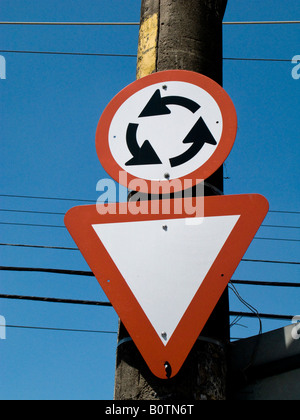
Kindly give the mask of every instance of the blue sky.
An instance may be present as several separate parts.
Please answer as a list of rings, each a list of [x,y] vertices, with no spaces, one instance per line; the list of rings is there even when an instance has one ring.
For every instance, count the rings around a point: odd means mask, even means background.
[[[123,88],[135,79],[136,58],[128,58],[0,53],[6,58],[7,78],[0,81],[1,151],[1,195],[71,198],[96,201],[99,195],[96,191],[97,180],[107,176],[97,157],[94,140],[98,120],[108,102]],[[110,333],[86,333],[7,328],[7,340],[0,340],[1,377],[0,399],[109,399],[113,397],[117,320],[113,309],[73,305],[18,301],[0,299],[0,313],[9,325],[105,331]],[[299,177],[299,106],[300,80],[293,79],[291,73],[294,65],[290,62],[224,61],[224,86],[236,106],[239,122],[236,142],[225,167],[225,194],[260,193],[267,197],[272,211],[300,212]],[[137,54],[138,27],[76,27],[0,26],[0,50],[85,52],[92,53]],[[109,21],[138,22],[140,13],[140,0],[99,0],[71,1],[1,0],[0,21]],[[269,58],[290,60],[299,53],[300,25],[237,25],[224,27],[224,58]],[[1,271],[0,293],[8,294],[90,300],[106,299],[96,280],[91,278],[38,273],[18,273]],[[63,226],[63,215],[9,212],[1,210],[14,210],[65,213],[70,207],[82,203],[0,196],[0,222]],[[1,265],[87,270],[87,266],[79,252],[71,251],[7,247],[1,246]],[[229,0],[225,21],[276,20],[300,20],[300,5],[298,0],[268,0],[269,10],[262,1]],[[239,286],[241,295],[262,313],[300,314],[298,289],[267,288]],[[1,224],[1,243],[73,247],[74,243],[65,229]],[[299,278],[299,266],[282,264],[240,263],[234,279],[296,282]],[[280,241],[255,239],[245,257],[252,259],[287,261],[299,261],[299,242]],[[299,229],[261,227],[257,237],[299,240]],[[299,213],[269,213],[264,224],[299,227]],[[244,318],[232,331],[233,337],[245,337],[258,334],[258,321]],[[287,322],[263,320],[263,331],[283,327]],[[231,310],[246,310],[232,295]]]

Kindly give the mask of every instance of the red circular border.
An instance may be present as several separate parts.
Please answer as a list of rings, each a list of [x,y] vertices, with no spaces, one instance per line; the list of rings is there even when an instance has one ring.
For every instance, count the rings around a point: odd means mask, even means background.
[[[112,120],[118,110],[127,99],[139,91],[145,88],[158,83],[165,83],[169,81],[174,81],[185,82],[196,85],[209,93],[217,103],[221,111],[223,122],[223,130],[219,144],[215,152],[203,165],[193,172],[178,179],[182,182],[186,179],[192,180],[192,186],[196,185],[198,180],[205,180],[215,172],[224,162],[227,158],[234,144],[237,132],[237,114],[233,103],[230,97],[222,87],[211,79],[201,74],[189,71],[179,70],[170,70],[152,74],[136,81],[129,85],[116,95],[108,105],[104,111],[99,121],[96,133],[96,149],[99,160],[105,170],[112,178],[118,182],[123,181],[120,177],[120,171],[125,172],[115,160],[109,148],[109,131]],[[161,185],[171,183],[172,180],[159,181],[143,179],[140,187],[140,191],[146,193],[151,192],[151,184],[158,183]],[[128,187],[131,181],[141,179],[127,172],[126,183],[122,183],[124,187]],[[147,191],[144,187],[146,181]],[[182,189],[173,191],[176,192]]]

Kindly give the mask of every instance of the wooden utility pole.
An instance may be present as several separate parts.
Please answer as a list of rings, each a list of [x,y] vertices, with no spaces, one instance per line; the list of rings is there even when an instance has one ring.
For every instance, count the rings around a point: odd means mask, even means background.
[[[211,78],[222,85],[223,62],[222,49],[222,23],[228,0],[142,0],[137,70],[137,78],[141,78],[155,72],[176,69],[195,71]],[[226,344],[229,338],[229,316],[228,293],[226,292],[221,299],[201,335],[197,341],[178,375],[169,380],[160,380],[151,373],[123,325],[120,323],[117,353],[115,385],[115,400],[162,400],[166,401],[177,400],[226,400],[227,369]],[[206,181],[205,196],[223,192],[223,172],[222,168]]]

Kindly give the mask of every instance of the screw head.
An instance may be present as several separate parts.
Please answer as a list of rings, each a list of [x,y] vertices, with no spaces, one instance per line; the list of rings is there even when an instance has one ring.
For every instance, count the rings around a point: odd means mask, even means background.
[[[162,332],[161,335],[164,340],[167,340],[167,333],[166,332]]]

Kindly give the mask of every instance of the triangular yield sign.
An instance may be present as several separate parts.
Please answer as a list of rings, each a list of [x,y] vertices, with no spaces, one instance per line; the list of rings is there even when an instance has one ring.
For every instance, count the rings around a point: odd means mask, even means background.
[[[217,303],[266,215],[268,210],[268,201],[260,195],[239,195],[198,198],[198,205],[203,206],[204,212],[203,217],[187,214],[183,205],[175,207],[179,199],[171,200],[170,209],[182,208],[182,212],[178,214],[171,210],[171,214],[164,214],[162,209],[156,214],[151,214],[151,205],[148,206],[149,214],[124,214],[124,205],[109,205],[106,209],[107,215],[97,213],[97,206],[82,206],[71,209],[65,217],[65,224],[90,267],[141,353],[152,372],[158,377],[166,379],[165,362],[171,366],[173,376],[177,374]]]

